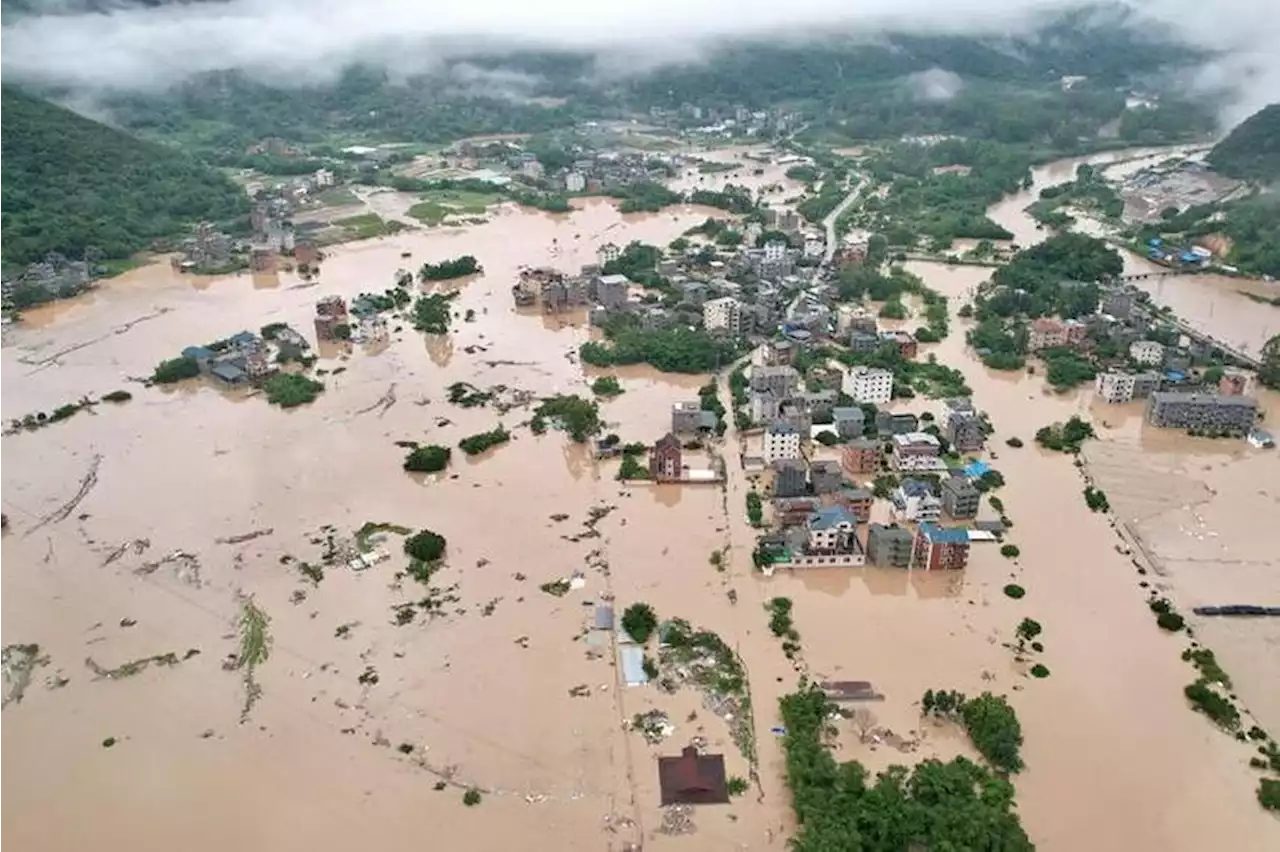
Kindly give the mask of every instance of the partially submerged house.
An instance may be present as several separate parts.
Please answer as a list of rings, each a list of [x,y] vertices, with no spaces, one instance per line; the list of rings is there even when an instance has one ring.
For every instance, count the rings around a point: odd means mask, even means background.
[[[723,755],[700,755],[692,745],[683,749],[680,757],[658,757],[659,780],[662,805],[685,804],[717,804],[728,803],[729,796]]]

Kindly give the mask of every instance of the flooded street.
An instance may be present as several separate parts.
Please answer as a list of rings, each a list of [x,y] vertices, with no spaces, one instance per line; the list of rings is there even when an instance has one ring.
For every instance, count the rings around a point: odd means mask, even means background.
[[[525,427],[532,410],[451,406],[444,390],[453,382],[585,395],[595,376],[618,375],[626,393],[600,406],[611,433],[650,444],[669,428],[671,403],[692,399],[709,377],[664,375],[646,367],[583,370],[575,353],[590,332],[581,313],[552,316],[513,308],[510,290],[522,265],[577,271],[604,242],[666,242],[719,210],[689,207],[623,217],[608,200],[590,199],[571,215],[500,207],[482,227],[423,230],[332,249],[315,284],[292,275],[187,279],[160,263],[126,275],[79,299],[29,311],[2,350],[5,420],[123,387],[135,398],[4,440],[3,643],[41,646],[25,699],[6,706],[4,822],[14,848],[298,849],[356,844],[400,848],[527,848],[533,835],[557,849],[785,849],[792,818],[776,724],[777,699],[797,682],[762,605],[777,594],[793,598],[806,669],[819,679],[870,680],[886,699],[873,706],[879,725],[921,740],[915,754],[857,744],[845,725],[840,759],[859,758],[873,770],[923,757],[973,753],[957,730],[920,724],[918,701],[926,688],[1008,693],[1023,723],[1027,770],[1017,777],[1018,807],[1030,837],[1044,850],[1276,849],[1280,826],[1257,807],[1249,753],[1188,708],[1181,692],[1194,673],[1179,657],[1185,641],[1157,630],[1139,581],[1166,584],[1265,726],[1280,732],[1276,636],[1190,618],[1191,605],[1276,598],[1276,540],[1260,521],[1280,499],[1280,461],[1238,443],[1196,441],[1144,427],[1139,411],[1095,405],[1090,390],[1050,395],[1041,376],[988,371],[966,350],[959,306],[991,270],[914,262],[908,266],[951,300],[951,336],[922,350],[963,371],[978,407],[990,412],[1017,561],[979,543],[962,575],[838,568],[762,577],[753,571],[741,439],[732,429],[717,450],[728,462],[726,486],[621,486],[615,469],[553,429],[538,437]],[[311,337],[314,300],[389,288],[398,269],[473,253],[485,273],[444,286],[459,291],[451,334],[425,337],[407,325],[379,347],[325,344],[318,365],[327,388],[313,404],[284,412],[253,392],[220,390],[204,378],[150,390],[132,382],[186,346],[284,321]],[[655,760],[702,736],[733,777],[753,774],[725,725],[689,686],[673,695],[623,684],[610,642],[589,630],[595,601],[640,602],[718,633],[740,656],[750,678],[759,784],[727,806],[697,808],[694,838],[662,834]],[[448,538],[448,561],[432,581],[445,602],[399,627],[395,609],[430,593],[407,575],[397,535],[381,545],[392,558],[362,572],[334,566],[310,581],[293,560],[318,564],[328,533],[348,538],[367,521],[432,529]],[[1139,576],[1105,517],[1088,511],[1071,457],[1035,448],[1034,431],[1078,411],[1100,424],[1085,458],[1117,510],[1163,562],[1164,576]],[[434,475],[404,473],[402,440],[450,445],[502,422],[514,440]],[[245,597],[269,616],[270,656],[255,672],[262,694],[242,721],[247,686],[234,664]],[[1038,170],[1035,189],[992,210],[1025,246],[1042,235],[1021,211],[1042,185],[1070,179],[1073,163]],[[1032,680],[1005,645],[1024,616],[1041,621],[1049,679]],[[667,711],[676,731],[658,746],[624,726],[654,707]],[[144,657],[200,653],[126,677],[98,678],[85,658],[107,669]],[[759,182],[799,186],[767,167],[764,176],[686,175],[698,186]],[[557,597],[539,588],[578,572],[586,585]],[[1241,317],[1226,339],[1256,334]],[[1000,592],[1011,581],[1027,588],[1021,601]],[[484,792],[475,808],[461,802],[470,787]],[[1222,287],[1212,301],[1247,300]],[[728,546],[724,572],[708,557]],[[1274,420],[1280,399],[1262,397]],[[1236,316],[1219,305],[1214,323]]]

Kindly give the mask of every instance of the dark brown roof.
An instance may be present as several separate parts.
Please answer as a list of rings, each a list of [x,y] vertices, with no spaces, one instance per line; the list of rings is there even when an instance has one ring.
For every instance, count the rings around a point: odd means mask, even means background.
[[[654,444],[653,451],[676,449],[674,450],[681,450],[681,444],[678,438],[673,433],[669,433]]]
[[[694,746],[684,748],[680,757],[659,757],[658,764],[662,805],[679,804],[706,804],[725,803],[729,801],[723,755],[699,755]]]

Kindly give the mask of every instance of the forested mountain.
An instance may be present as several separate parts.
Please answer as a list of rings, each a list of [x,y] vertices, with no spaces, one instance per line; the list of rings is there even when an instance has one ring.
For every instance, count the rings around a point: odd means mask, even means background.
[[[1267,182],[1280,180],[1280,102],[1265,107],[1236,128],[1209,153],[1208,160],[1215,170],[1230,177]]]
[[[225,220],[247,211],[248,202],[242,191],[222,174],[177,151],[141,140],[5,85],[0,96],[3,173],[2,192],[2,249],[5,264],[24,264],[41,258],[52,250],[78,259],[86,246],[96,246],[108,257],[123,257],[146,247],[153,238],[176,234],[197,220]]]

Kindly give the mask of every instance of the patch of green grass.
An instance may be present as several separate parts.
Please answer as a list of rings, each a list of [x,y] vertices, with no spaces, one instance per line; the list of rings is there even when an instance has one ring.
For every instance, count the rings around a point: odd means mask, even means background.
[[[349,239],[356,240],[378,237],[397,233],[405,229],[405,224],[395,220],[386,220],[374,213],[366,213],[350,217],[334,220],[332,224],[345,228]]]

